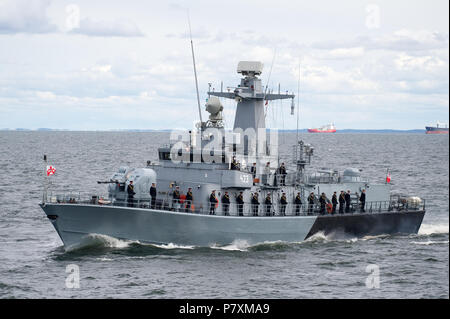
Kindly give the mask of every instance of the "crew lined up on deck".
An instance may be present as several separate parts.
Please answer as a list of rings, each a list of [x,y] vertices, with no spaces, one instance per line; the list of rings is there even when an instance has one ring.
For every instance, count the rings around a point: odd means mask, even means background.
[[[324,193],[317,197],[312,191],[307,199],[308,204],[307,211],[307,215],[313,215],[318,204],[319,206],[318,212],[322,215],[328,213],[334,215],[338,209],[339,214],[349,213],[352,205],[352,199],[350,189],[346,192],[342,190],[338,197],[336,192],[333,193],[331,202]],[[187,190],[186,195],[182,195],[178,184],[172,194],[172,206],[173,210],[187,212],[194,211],[194,197],[191,186]],[[216,196],[216,192],[214,189],[209,196],[209,215],[216,215],[216,209],[221,201],[222,205],[222,210],[224,215],[229,215],[231,202],[229,192],[225,191],[220,201]],[[268,192],[264,201],[264,211],[266,216],[273,216],[275,212],[270,191]],[[251,196],[250,201],[252,214],[257,217],[259,210],[259,196],[258,192],[254,192]],[[279,201],[279,216],[286,216],[286,209],[289,203],[286,193],[282,192]],[[359,205],[360,212],[365,212],[366,194],[366,190],[362,189],[361,194],[355,193],[356,200]],[[243,210],[245,203],[242,190],[235,198],[237,206],[237,212],[239,216],[243,216]],[[157,193],[156,184],[152,183],[149,191],[150,197],[150,208],[155,209],[156,207]],[[134,206],[134,196],[136,193],[134,189],[133,181],[130,181],[127,189],[128,199],[127,197],[128,206]],[[292,202],[295,213],[295,215],[300,215],[302,204],[301,195],[299,191]],[[184,208],[180,207],[182,203],[185,203]],[[283,163],[280,167],[285,167]],[[284,183],[283,178],[280,183]]]
[[[330,202],[325,193],[323,193],[317,199],[313,191],[307,198],[308,203],[307,214],[312,215],[319,203],[319,213],[323,215],[326,213],[335,214],[339,204],[339,214],[350,213],[352,202],[351,193],[349,189],[347,192],[341,191],[339,197],[335,191]],[[194,209],[193,203],[194,199],[191,186],[187,190],[186,195],[183,196],[180,191],[180,187],[177,185],[172,193],[172,208],[180,212],[181,204],[185,203],[183,211],[188,212]],[[216,197],[214,189],[209,197],[210,207],[210,214],[214,215],[220,201],[221,203],[224,215],[229,215],[231,202],[229,192],[226,190],[220,200]],[[290,204],[284,191],[279,200],[279,212],[281,216],[286,216],[286,207]],[[242,216],[245,203],[242,190],[235,198],[238,214]],[[273,215],[273,207],[271,195],[268,192],[264,202],[265,212],[267,216]],[[360,197],[356,192],[355,195],[356,199],[359,204],[360,211],[365,213],[366,190],[362,189]],[[156,184],[152,183],[149,191],[150,197],[150,208],[156,209]],[[302,205],[301,194],[298,192],[292,202],[295,211],[295,215],[299,215]],[[128,198],[127,197],[128,206],[134,206],[134,186],[132,180],[127,188]],[[252,211],[255,212],[259,210],[259,205],[258,192],[251,195],[250,203],[252,206]]]
[[[351,190],[341,191],[338,197],[334,191],[330,201],[324,192],[317,198],[313,191],[307,198],[308,205],[307,210],[307,215],[313,215],[318,204],[320,206],[318,211],[322,216],[327,213],[335,215],[339,204],[339,214],[349,213],[352,206]],[[185,203],[183,211],[185,212],[194,211],[194,198],[191,186],[187,190],[186,195],[183,196],[180,191],[180,187],[177,185],[172,193],[172,208],[177,211],[181,211],[181,204]],[[215,215],[218,206],[221,201],[223,214],[227,216],[230,214],[230,208],[231,202],[229,192],[225,191],[220,201],[216,196],[216,192],[214,189],[209,196],[210,209],[209,210],[210,215]],[[273,216],[275,213],[270,192],[268,192],[264,202],[264,210],[266,216]],[[283,192],[279,200],[279,216],[286,216],[286,208],[289,204],[285,191]],[[361,194],[355,193],[356,200],[359,205],[360,212],[365,212],[366,198],[366,190],[362,189]],[[253,215],[258,216],[259,204],[258,192],[251,194],[250,202]],[[237,212],[239,216],[243,216],[243,211],[245,203],[242,190],[235,198],[237,206]],[[134,189],[133,181],[130,181],[127,190],[128,197],[127,200],[129,208],[134,206],[134,196],[136,193]],[[295,211],[295,215],[300,215],[300,211],[303,204],[300,193],[297,193],[292,202]],[[155,209],[157,193],[156,188],[156,184],[152,183],[149,191],[150,197],[150,208]]]

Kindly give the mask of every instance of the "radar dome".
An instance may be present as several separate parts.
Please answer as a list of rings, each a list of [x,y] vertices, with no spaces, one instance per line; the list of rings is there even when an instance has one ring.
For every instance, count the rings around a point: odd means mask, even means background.
[[[219,99],[220,98],[214,97],[216,96],[211,96],[208,100],[206,104],[206,111],[210,113],[210,114],[214,116],[221,112],[223,109],[223,107]]]

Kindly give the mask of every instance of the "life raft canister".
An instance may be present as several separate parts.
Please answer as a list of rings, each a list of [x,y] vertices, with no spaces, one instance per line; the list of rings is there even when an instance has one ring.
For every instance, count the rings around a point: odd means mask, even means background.
[[[329,203],[327,204],[326,205],[326,209],[328,213],[332,213],[333,207],[333,205]]]

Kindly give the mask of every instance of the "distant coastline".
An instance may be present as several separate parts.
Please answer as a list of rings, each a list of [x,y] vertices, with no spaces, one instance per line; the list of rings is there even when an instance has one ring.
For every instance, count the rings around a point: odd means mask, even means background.
[[[8,128],[1,128],[0,131],[17,132],[169,132],[173,130],[185,130],[183,129],[166,129],[162,130],[144,129],[122,129],[88,130],[78,130],[62,129],[40,128],[36,129],[16,128],[12,129]],[[422,134],[427,131],[424,129],[412,129],[408,130],[388,129],[341,129],[334,133],[329,133],[329,134],[354,133],[401,133],[418,134]],[[296,132],[295,128],[290,130],[279,130],[279,132],[295,133]],[[307,133],[307,129],[300,129],[299,132],[302,133]]]

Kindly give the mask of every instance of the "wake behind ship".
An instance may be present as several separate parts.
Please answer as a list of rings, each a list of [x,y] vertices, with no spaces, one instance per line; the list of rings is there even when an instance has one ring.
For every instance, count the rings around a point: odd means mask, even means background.
[[[148,162],[143,168],[120,167],[107,181],[99,182],[107,185],[108,195],[93,194],[85,199],[73,192],[62,194],[45,191],[41,206],[67,248],[77,245],[94,233],[146,243],[206,246],[230,244],[237,239],[253,244],[270,241],[300,242],[320,232],[357,236],[418,232],[425,213],[425,201],[417,197],[391,196],[389,182],[379,184],[369,183],[355,167],[342,170],[326,169],[310,172],[306,169],[314,153],[314,147],[299,140],[293,145],[292,158],[289,165],[279,161],[277,135],[275,130],[266,131],[264,112],[266,101],[290,99],[294,107],[294,94],[265,93],[259,77],[263,67],[261,62],[241,61],[236,69],[243,77],[234,91],[209,91],[205,110],[210,114],[207,121],[200,121],[194,130],[173,134],[170,144],[158,148],[159,163]],[[223,107],[219,97],[237,101],[233,133],[225,131],[222,114]]]

